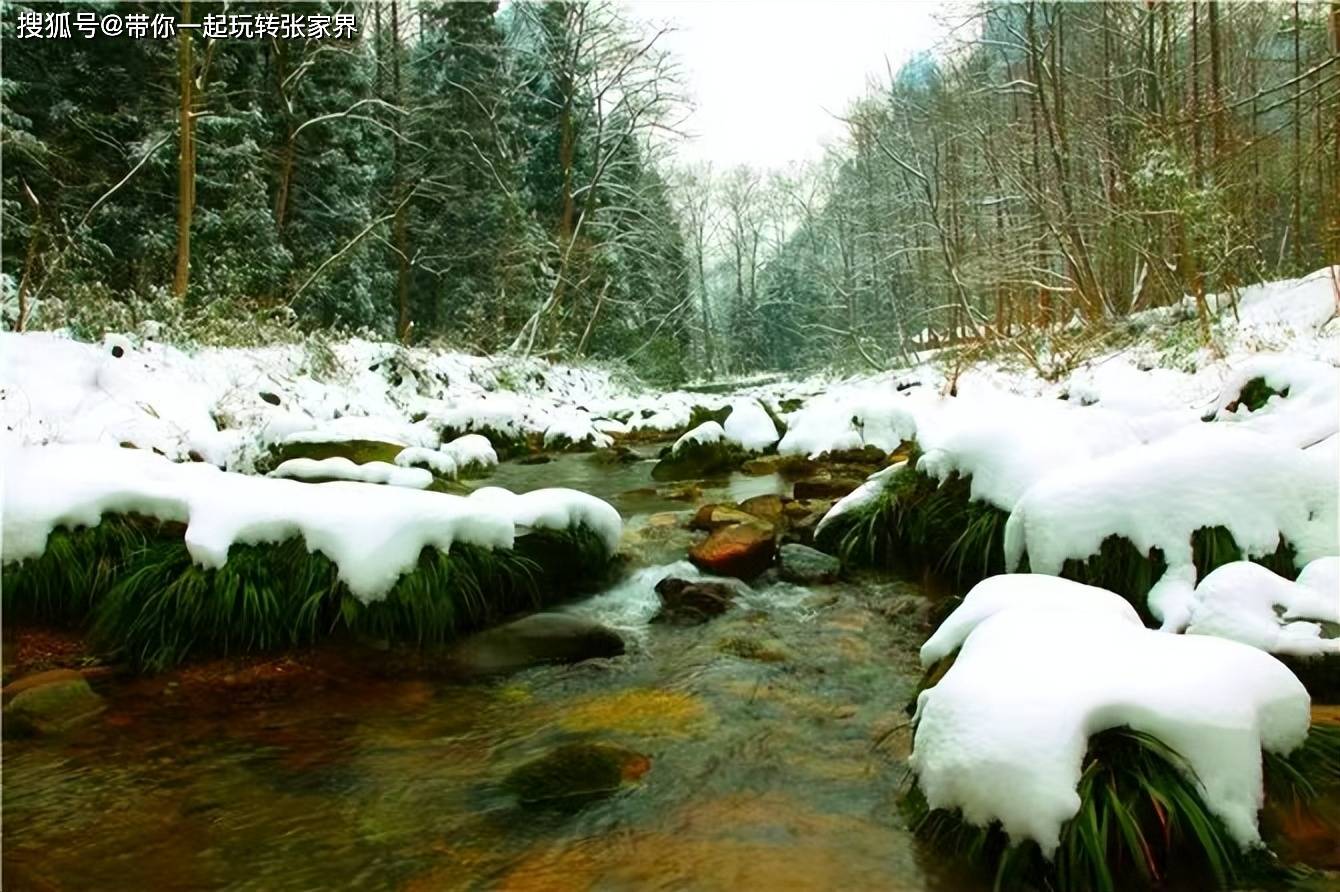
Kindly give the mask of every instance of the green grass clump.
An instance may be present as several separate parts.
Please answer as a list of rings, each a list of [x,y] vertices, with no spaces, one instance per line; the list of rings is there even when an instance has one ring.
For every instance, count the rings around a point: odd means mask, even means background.
[[[992,872],[996,889],[1028,887],[1099,892],[1159,885],[1172,873],[1222,888],[1261,866],[1261,857],[1242,851],[1205,804],[1186,759],[1151,735],[1124,727],[1101,732],[1091,739],[1077,790],[1081,801],[1079,812],[1062,827],[1059,847],[1052,862],[1045,859],[1034,841],[1012,845],[998,823],[984,829],[964,821],[958,810],[931,809],[916,786],[903,799],[903,808],[915,833],[929,843]],[[1340,768],[1340,732],[1333,728],[1313,728],[1306,745],[1287,757],[1265,754],[1266,788],[1270,796],[1287,790],[1308,798],[1316,793],[1309,779]]]
[[[1287,397],[1289,393],[1288,386],[1281,390],[1276,390],[1269,385],[1264,378],[1259,376],[1251,379],[1245,383],[1239,391],[1238,398],[1228,405],[1228,411],[1233,411],[1244,406],[1250,412],[1260,411],[1273,396]]]
[[[111,516],[95,527],[53,533],[43,557],[5,567],[3,581],[6,617],[86,625],[95,646],[144,670],[161,670],[198,654],[249,652],[309,644],[323,637],[345,635],[433,645],[517,611],[553,602],[602,580],[611,558],[599,536],[583,527],[565,531],[538,530],[517,539],[514,550],[491,550],[458,542],[448,554],[425,547],[415,570],[403,576],[383,600],[364,605],[339,581],[336,565],[320,553],[309,553],[301,537],[274,544],[234,546],[224,567],[206,570],[193,563],[182,540],[183,527],[132,516]]]
[[[1002,540],[1008,513],[992,505],[970,499],[970,479],[953,473],[942,483],[914,470],[916,452],[905,467],[891,476],[876,499],[837,518],[819,536],[822,544],[835,548],[848,563],[899,569],[929,569],[965,589],[985,578],[1006,572]],[[1148,593],[1168,567],[1158,548],[1144,555],[1126,538],[1111,535],[1103,542],[1098,553],[1086,559],[1065,561],[1061,577],[1110,590],[1128,599],[1147,623],[1153,623],[1146,602]],[[1207,527],[1196,530],[1191,541],[1198,579],[1225,563],[1249,559],[1286,578],[1297,578],[1294,547],[1283,540],[1272,554],[1247,558],[1225,527]],[[1016,572],[1028,572],[1027,559]]]
[[[1156,625],[1148,609],[1147,596],[1150,590],[1168,568],[1161,550],[1155,549],[1144,555],[1126,538],[1110,535],[1102,544],[1099,552],[1082,561],[1073,559],[1064,562],[1061,577],[1109,590],[1127,599],[1146,623]],[[1276,550],[1268,555],[1247,558],[1227,529],[1221,527],[1202,527],[1192,534],[1192,552],[1198,580],[1226,563],[1249,559],[1288,579],[1296,578],[1295,553],[1292,545],[1282,540]]]
[[[914,470],[915,452],[906,467],[894,473],[881,493],[869,503],[835,519],[821,538],[825,543],[835,543],[844,561],[881,567],[920,566],[944,575],[963,587],[986,577],[1004,572],[1003,534],[1008,513],[992,505],[970,499],[970,479],[953,473],[942,483]]]

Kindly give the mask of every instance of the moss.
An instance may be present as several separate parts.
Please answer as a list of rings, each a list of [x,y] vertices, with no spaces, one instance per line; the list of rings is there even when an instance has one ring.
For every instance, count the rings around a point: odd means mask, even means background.
[[[194,565],[183,543],[181,525],[113,515],[95,527],[54,533],[42,558],[4,567],[3,603],[8,619],[60,620],[89,627],[94,646],[146,670],[162,669],[200,653],[234,653],[308,644],[323,637],[343,635],[433,645],[521,609],[539,607],[601,582],[611,560],[600,538],[590,530],[536,531],[518,538],[514,550],[489,550],[459,542],[448,554],[426,547],[415,570],[403,576],[383,600],[364,605],[339,580],[335,564],[320,553],[309,553],[301,537],[266,545],[234,546],[224,567],[208,570]]]
[[[784,662],[787,658],[786,654],[777,644],[770,642],[766,642],[743,636],[735,636],[723,639],[717,643],[717,649],[723,653],[745,659],[763,662]]]
[[[466,428],[447,428],[442,431],[443,442],[449,442],[462,436],[471,433],[483,436],[488,440],[500,460],[521,456],[542,450],[542,444],[539,434],[529,437],[525,434],[502,431],[490,426],[470,426]],[[463,469],[462,476],[470,476]]]
[[[393,463],[396,457],[405,447],[398,444],[374,440],[354,439],[341,441],[323,442],[298,442],[279,444],[271,447],[269,456],[260,462],[258,470],[267,471],[276,468],[285,461],[303,458],[318,460],[339,457],[346,458],[356,464],[363,464],[374,461]]]
[[[740,447],[722,440],[710,443],[704,443],[692,441],[685,443],[675,452],[666,454],[653,468],[651,475],[654,480],[661,481],[695,479],[726,475],[744,463],[746,455]]]

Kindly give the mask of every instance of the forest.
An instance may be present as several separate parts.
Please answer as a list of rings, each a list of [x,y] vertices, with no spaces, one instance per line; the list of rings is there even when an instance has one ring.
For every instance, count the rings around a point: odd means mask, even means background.
[[[354,40],[166,40],[11,40],[20,3],[5,4],[3,309],[9,328],[69,326],[92,333],[164,318],[196,340],[276,339],[293,326],[555,358],[617,360],[660,382],[769,369],[888,367],[920,347],[970,338],[1036,356],[1038,338],[1059,332],[1067,351],[1136,310],[1315,269],[1340,251],[1340,75],[1334,45],[1339,13],[1331,3],[976,4],[959,11],[943,46],[903,64],[840,112],[848,136],[818,161],[769,170],[679,163],[674,147],[692,134],[692,110],[658,28],[609,3],[392,3],[300,5],[305,11],[352,9],[360,25]],[[200,20],[223,6],[196,1],[181,11]],[[230,12],[276,11],[283,4],[239,3]]]

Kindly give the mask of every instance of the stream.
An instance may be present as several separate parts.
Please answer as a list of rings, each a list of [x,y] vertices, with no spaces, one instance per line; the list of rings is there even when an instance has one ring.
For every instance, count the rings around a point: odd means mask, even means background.
[[[648,624],[658,602],[652,586],[666,575],[697,576],[683,557],[691,536],[682,526],[695,504],[657,495],[649,450],[639,462],[602,466],[586,455],[562,455],[543,465],[506,464],[484,482],[519,490],[564,484],[608,499],[625,517],[628,572],[608,590],[563,607],[621,630],[630,652],[618,659],[545,667],[473,684],[355,671],[332,683],[239,686],[229,694],[164,677],[98,685],[109,705],[99,719],[60,739],[8,742],[3,749],[6,888],[197,890],[685,889],[974,889],[975,884],[911,838],[897,810],[910,742],[904,708],[920,675],[915,656],[921,633],[884,615],[888,604],[919,592],[912,584],[870,578],[808,589],[781,583],[752,590],[726,615],[696,628]],[[646,756],[650,766],[640,778],[608,799],[561,811],[522,807],[500,785],[515,767],[570,741],[615,744]],[[779,477],[737,475],[702,485],[699,503],[787,490]],[[764,659],[736,657],[722,642],[758,641]]]

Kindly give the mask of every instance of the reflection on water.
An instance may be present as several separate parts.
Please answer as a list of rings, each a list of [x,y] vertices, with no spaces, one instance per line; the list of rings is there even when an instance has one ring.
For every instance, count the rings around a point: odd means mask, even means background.
[[[569,607],[626,631],[634,642],[627,656],[614,660],[540,669],[477,684],[353,675],[276,688],[245,698],[155,679],[104,688],[110,707],[97,721],[60,740],[7,743],[4,750],[4,860],[6,889],[442,890],[447,889],[973,889],[972,885],[914,845],[896,812],[908,744],[903,708],[916,681],[915,638],[878,612],[891,596],[916,590],[900,583],[857,582],[813,592],[788,585],[745,592],[737,609],[703,627],[679,628],[646,623],[656,608],[653,584],[665,575],[696,575],[681,550],[661,565],[644,566],[604,593]],[[523,809],[501,785],[515,768],[571,741],[615,744],[649,757],[651,769],[616,795],[574,811]],[[564,456],[544,466],[506,465],[490,483],[523,489],[562,483],[611,499],[635,528],[650,514],[693,507],[650,492],[649,462],[603,467],[582,456]],[[706,490],[706,500],[783,490],[776,477],[736,477]],[[786,658],[773,663],[742,658],[722,642],[738,639],[763,641]]]

